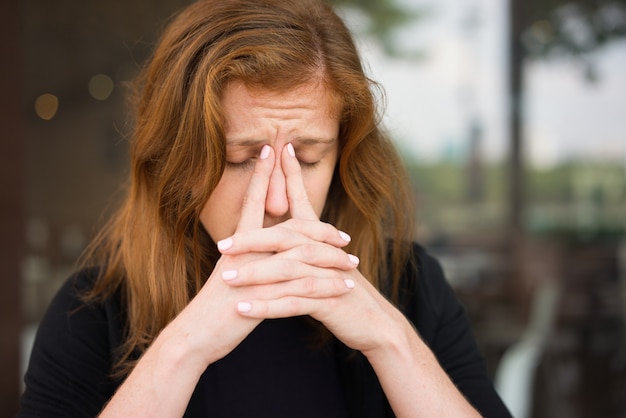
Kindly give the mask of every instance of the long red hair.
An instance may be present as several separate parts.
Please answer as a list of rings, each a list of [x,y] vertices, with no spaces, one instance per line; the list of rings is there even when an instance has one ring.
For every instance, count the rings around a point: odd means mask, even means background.
[[[117,364],[118,369],[127,372],[132,366],[134,354],[144,351],[160,331],[188,304],[209,276],[219,255],[199,220],[200,211],[220,179],[225,166],[225,141],[220,100],[226,84],[234,80],[267,89],[283,91],[313,80],[323,82],[341,113],[340,136],[340,155],[322,218],[350,234],[353,239],[348,250],[361,258],[360,270],[374,285],[390,289],[393,297],[397,296],[400,273],[410,254],[414,213],[409,185],[400,160],[388,138],[381,132],[376,105],[377,86],[365,74],[350,32],[330,7],[318,0],[200,0],[180,12],[170,23],[135,85],[136,115],[131,145],[131,170],[128,194],[120,209],[91,244],[84,258],[84,264],[99,266],[100,275],[87,299],[100,300],[120,290],[127,317],[127,331]]]

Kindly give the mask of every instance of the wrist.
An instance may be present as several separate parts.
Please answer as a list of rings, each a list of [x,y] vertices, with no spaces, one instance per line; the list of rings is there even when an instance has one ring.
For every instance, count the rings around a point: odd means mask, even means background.
[[[170,372],[178,373],[183,372],[189,375],[195,375],[199,378],[211,361],[206,356],[197,346],[189,333],[180,332],[166,327],[159,335],[154,343],[156,360],[163,366],[163,371],[166,375]]]
[[[382,331],[377,345],[362,351],[363,354],[374,367],[377,363],[384,364],[387,362],[409,361],[414,358],[415,352],[422,349],[429,351],[413,327],[405,317],[400,314],[401,318],[397,318],[393,326],[389,326],[381,327]]]

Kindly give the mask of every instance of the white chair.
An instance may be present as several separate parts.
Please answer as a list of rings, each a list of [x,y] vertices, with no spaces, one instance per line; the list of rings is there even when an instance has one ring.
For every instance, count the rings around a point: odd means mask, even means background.
[[[496,370],[494,381],[496,390],[515,418],[528,418],[532,410],[533,400],[533,386],[535,374],[545,348],[547,340],[553,328],[559,296],[559,290],[554,281],[548,280],[540,284],[534,292],[528,324],[523,333],[521,339],[506,350]]]

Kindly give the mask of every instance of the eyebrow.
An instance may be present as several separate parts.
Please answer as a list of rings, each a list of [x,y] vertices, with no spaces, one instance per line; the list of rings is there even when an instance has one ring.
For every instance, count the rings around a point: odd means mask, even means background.
[[[338,139],[334,138],[318,138],[300,137],[296,137],[290,142],[307,146],[321,144],[330,144],[334,143]],[[227,139],[226,145],[228,146],[245,147],[261,146],[267,142],[265,140],[257,139],[233,139],[231,140]]]
[[[336,138],[313,138],[299,137],[295,137],[292,142],[296,142],[303,145],[329,144],[331,144],[336,141]]]

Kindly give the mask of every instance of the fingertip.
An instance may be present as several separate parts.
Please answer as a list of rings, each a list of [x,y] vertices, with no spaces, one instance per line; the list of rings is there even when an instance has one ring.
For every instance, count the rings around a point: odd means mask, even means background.
[[[251,311],[252,307],[251,303],[247,302],[239,302],[237,305],[237,311],[240,313],[247,313]]]
[[[291,143],[285,145],[286,151],[282,153],[282,167],[286,177],[287,193],[290,211],[293,218],[313,220],[318,220],[318,216],[312,206],[305,189],[303,176],[302,175],[301,166],[296,157],[295,149]]]
[[[217,244],[218,250],[223,251],[227,250],[232,247],[233,241],[231,237],[224,239],[217,242]]]
[[[296,152],[294,147],[292,143],[287,143],[284,147],[281,153],[282,163],[282,167],[284,172],[287,176],[296,174],[296,173],[301,171],[301,167],[296,156]]]
[[[349,261],[354,265],[358,265],[360,261],[358,257],[352,254],[348,254]]]
[[[350,235],[340,230],[338,232],[341,238],[347,243],[351,242],[351,238]]]
[[[264,145],[262,149],[259,157],[261,160],[265,160],[269,157],[271,152],[271,148],[268,144]]]
[[[273,148],[265,143],[260,152],[259,157],[255,164],[253,172],[249,181],[245,196],[242,203],[240,217],[236,232],[259,228],[263,226],[264,211],[270,179],[274,165],[274,161]]]

